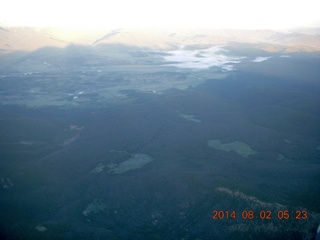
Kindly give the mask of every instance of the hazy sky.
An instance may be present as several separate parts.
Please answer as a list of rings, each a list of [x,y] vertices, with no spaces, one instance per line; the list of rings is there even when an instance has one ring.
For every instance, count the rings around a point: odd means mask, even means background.
[[[0,11],[0,24],[18,26],[54,27],[77,28],[111,28],[134,27],[206,27],[259,29],[266,28],[280,29],[298,27],[320,27],[320,0],[314,0],[222,0],[218,1],[210,0],[153,0],[114,0],[110,1],[94,0],[2,0]]]

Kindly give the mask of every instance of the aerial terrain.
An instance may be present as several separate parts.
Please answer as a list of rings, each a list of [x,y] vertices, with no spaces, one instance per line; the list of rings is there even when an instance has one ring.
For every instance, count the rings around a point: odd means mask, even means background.
[[[320,30],[316,28],[284,32],[269,30],[173,29],[114,29],[86,32],[75,31],[66,33],[61,30],[18,27],[0,27],[0,239],[7,239],[219,239],[315,239],[320,220]]]

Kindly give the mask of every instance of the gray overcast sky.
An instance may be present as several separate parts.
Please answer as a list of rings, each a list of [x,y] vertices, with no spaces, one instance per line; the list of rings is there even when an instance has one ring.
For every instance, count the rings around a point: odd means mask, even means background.
[[[194,1],[186,0],[182,1],[178,0],[120,0],[110,1],[88,0],[3,0],[1,4],[0,13],[0,24],[12,26],[53,27],[76,28],[108,28],[131,27],[205,27],[228,28],[263,29],[279,29],[299,27],[320,27],[320,13],[319,15],[320,4],[320,0],[293,0],[289,1],[285,0],[222,0],[218,1],[198,0]]]

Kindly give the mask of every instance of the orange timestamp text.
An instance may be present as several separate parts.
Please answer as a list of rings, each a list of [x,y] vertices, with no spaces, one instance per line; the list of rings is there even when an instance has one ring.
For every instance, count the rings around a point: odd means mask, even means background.
[[[284,220],[293,219],[300,220],[304,220],[308,218],[308,214],[307,210],[295,210],[297,211],[281,210],[274,211],[268,210],[259,210],[261,211],[247,210],[238,211],[232,210],[233,211],[225,210],[213,210],[212,213],[212,219],[214,220],[231,219],[238,219],[251,220],[255,219],[270,220],[276,218],[274,219]]]

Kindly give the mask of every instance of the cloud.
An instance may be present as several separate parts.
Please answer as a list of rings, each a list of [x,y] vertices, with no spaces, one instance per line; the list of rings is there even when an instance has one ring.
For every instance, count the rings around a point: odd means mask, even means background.
[[[254,62],[262,62],[267,60],[271,58],[272,57],[257,57],[253,60],[251,61]]]
[[[233,64],[238,63],[242,59],[246,57],[230,56],[224,55],[223,52],[228,52],[219,46],[214,46],[216,47],[211,47],[207,49],[195,50],[189,50],[181,49],[167,52],[171,55],[164,56],[165,61],[170,62],[165,65],[172,66],[183,68],[187,68],[204,69],[212,67],[219,67],[225,71],[229,71],[234,70]]]

